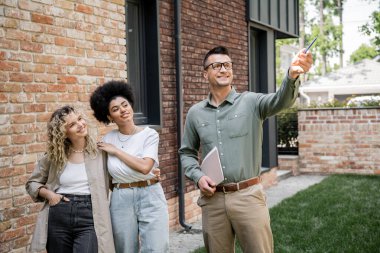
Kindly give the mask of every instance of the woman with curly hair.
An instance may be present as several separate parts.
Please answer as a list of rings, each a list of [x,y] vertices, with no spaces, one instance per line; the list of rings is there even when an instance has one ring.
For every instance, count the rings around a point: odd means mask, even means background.
[[[135,125],[133,118],[134,95],[131,86],[122,81],[110,81],[99,87],[94,91],[90,99],[91,107],[97,120],[106,124],[115,123],[118,128],[107,133],[98,145],[99,149],[106,151],[108,155],[107,161],[109,173],[112,177],[113,189],[110,208],[116,252],[168,252],[169,237],[167,204],[162,187],[153,170],[158,164],[158,149],[159,137],[156,131],[148,127],[142,127]]]
[[[108,175],[104,156],[98,150],[93,137],[89,135],[86,119],[78,110],[71,106],[64,106],[53,113],[48,124],[48,131],[47,152],[39,161],[26,184],[26,190],[35,202],[46,202],[38,216],[30,250],[32,252],[45,250],[59,253],[78,252],[115,252],[108,204]]]

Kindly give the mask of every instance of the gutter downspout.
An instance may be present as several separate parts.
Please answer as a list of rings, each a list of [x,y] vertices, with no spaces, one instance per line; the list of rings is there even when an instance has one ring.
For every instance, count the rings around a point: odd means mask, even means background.
[[[175,29],[175,48],[176,82],[176,97],[177,109],[176,107],[177,115],[177,144],[178,150],[181,146],[181,142],[183,134],[183,93],[182,70],[182,65],[181,61],[182,57],[181,54],[181,0],[174,0],[174,7],[175,11],[174,15]],[[182,168],[179,154],[177,155],[178,171],[178,186],[179,208],[179,224],[187,230],[191,229],[191,225],[185,224],[185,195],[184,197],[185,176]]]

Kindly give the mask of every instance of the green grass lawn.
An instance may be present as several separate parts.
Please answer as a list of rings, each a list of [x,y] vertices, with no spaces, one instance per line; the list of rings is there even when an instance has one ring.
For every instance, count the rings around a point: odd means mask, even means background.
[[[342,175],[334,175],[327,178],[320,183],[298,193],[294,196],[281,202],[280,204],[270,209],[271,223],[274,239],[275,249],[275,253],[292,252],[366,252],[370,253],[375,252],[380,252],[380,176]],[[198,253],[206,252],[204,248],[193,252]],[[242,252],[238,244],[235,252]]]

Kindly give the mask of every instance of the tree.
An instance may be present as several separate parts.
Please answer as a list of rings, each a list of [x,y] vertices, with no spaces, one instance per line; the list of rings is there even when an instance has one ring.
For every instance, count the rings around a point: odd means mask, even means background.
[[[378,53],[375,47],[366,45],[367,44],[362,44],[361,46],[350,55],[350,61],[351,63],[355,63],[360,61],[364,59],[371,59],[378,55]]]
[[[333,17],[340,17],[344,2],[343,0],[313,0],[312,2],[314,6],[318,6],[318,10],[319,14],[318,18],[310,19],[312,33],[310,40],[318,35],[318,42],[315,49],[318,53],[320,57],[320,66],[317,66],[317,70],[320,70],[320,74],[324,75],[326,73],[330,72],[331,70],[330,66],[328,66],[328,58],[342,53],[342,24],[336,25],[333,21]]]
[[[365,34],[369,36],[374,35],[373,43],[377,48],[377,49],[380,54],[380,11],[374,11],[371,15],[371,23],[367,23],[359,28],[360,31]]]

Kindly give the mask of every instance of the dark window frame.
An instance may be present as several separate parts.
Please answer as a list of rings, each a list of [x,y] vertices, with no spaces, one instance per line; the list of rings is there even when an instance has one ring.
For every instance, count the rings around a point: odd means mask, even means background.
[[[158,0],[148,0],[144,1],[132,0],[127,0],[125,6],[126,24],[127,56],[126,58],[128,82],[132,85],[135,94],[134,117],[135,123],[139,125],[161,125],[161,110],[160,73],[161,65],[160,67],[159,26],[159,5]]]

